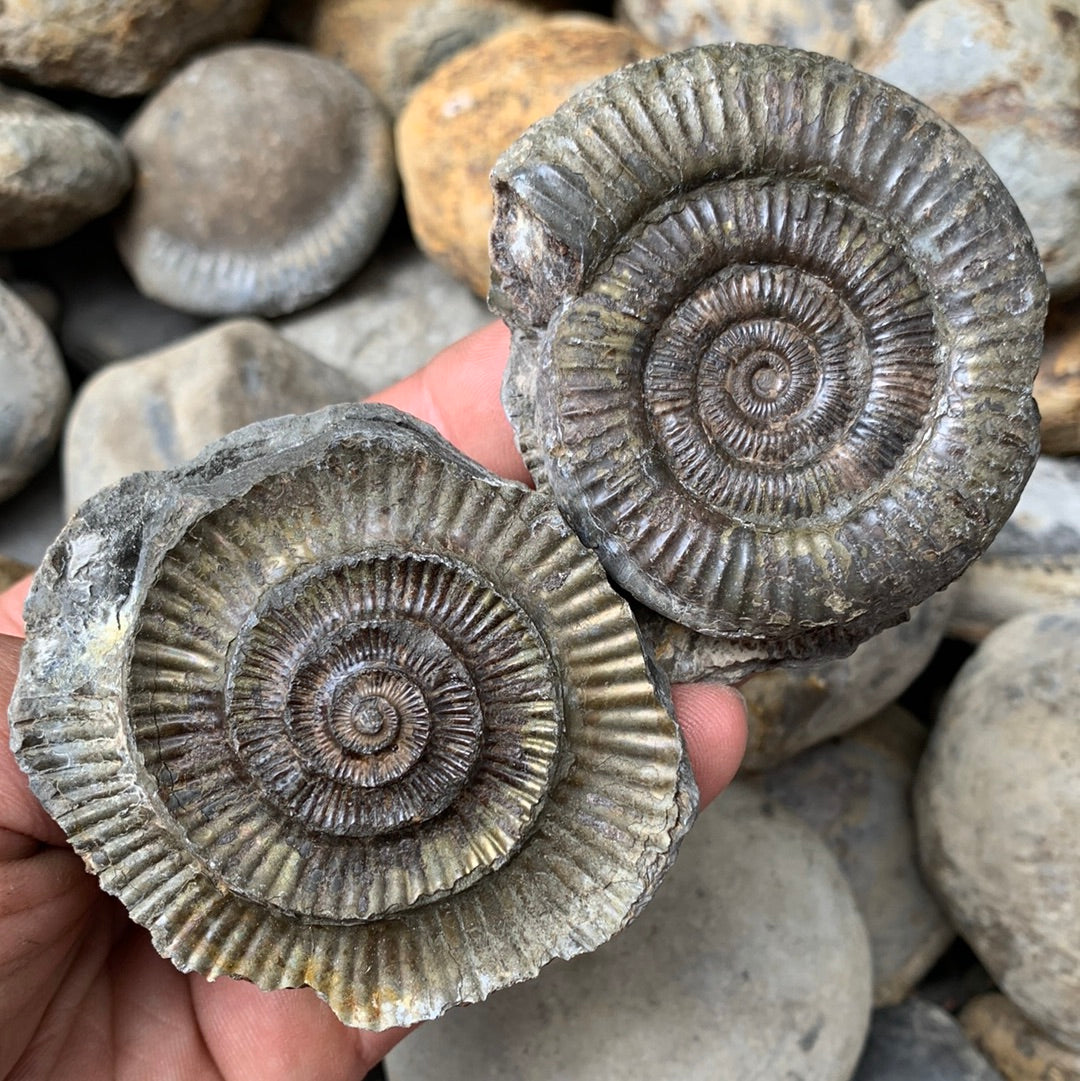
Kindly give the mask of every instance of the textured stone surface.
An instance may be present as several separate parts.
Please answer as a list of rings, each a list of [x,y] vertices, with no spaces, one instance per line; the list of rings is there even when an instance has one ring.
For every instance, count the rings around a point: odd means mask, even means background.
[[[1041,448],[1043,453],[1058,455],[1080,455],[1080,299],[1068,303],[1051,307],[1048,317],[1043,355],[1034,385],[1033,392],[1040,411]]]
[[[622,18],[666,52],[715,42],[732,41],[779,45],[810,50],[849,60],[880,44],[902,19],[905,10],[899,0],[757,0],[753,4],[742,0],[618,0],[617,11]]]
[[[969,1037],[1007,1081],[1080,1081],[1080,1052],[1068,1050],[1046,1037],[1002,994],[985,994],[971,1001],[960,1014],[959,1020]]]
[[[643,606],[741,653],[756,647],[770,664],[842,656],[952,581],[988,544],[1011,512],[1037,456],[1037,413],[1029,393],[1041,350],[1047,290],[1031,236],[1001,181],[963,138],[915,99],[834,59],[776,47],[721,43],[647,60],[602,78],[529,129],[495,164],[491,303],[513,329],[502,400],[535,483],[551,489],[568,522],[598,553],[613,580]]]
[[[304,39],[314,49],[343,63],[365,81],[392,115],[400,112],[414,88],[431,75],[438,66],[457,53],[513,25],[537,16],[529,7],[507,0],[318,0],[312,6]]]
[[[1074,613],[1028,614],[1002,626],[985,640],[951,685],[918,772],[915,795],[919,845],[925,872],[955,924],[1001,988],[1049,1036],[1080,1051],[1080,810],[1080,727],[1076,706],[1080,698],[1080,610]]]
[[[416,370],[447,346],[493,319],[485,304],[465,286],[409,244],[382,249],[362,272],[336,295],[308,311],[278,320],[275,327],[285,338],[323,360],[350,373],[367,396]]]
[[[877,1011],[874,1016],[867,1045],[853,1081],[1003,1081],[1002,1077],[971,1044],[952,1016],[938,1006],[914,998],[902,1004]]]
[[[17,72],[38,84],[75,87],[104,95],[142,94],[154,87],[177,62],[195,50],[251,33],[268,4],[265,0],[125,0],[24,0],[0,5],[0,67]]]
[[[911,11],[901,29],[875,54],[863,59],[863,68],[915,95],[959,128],[986,157],[1018,203],[1037,241],[1052,292],[1063,296],[1080,289],[1080,189],[1075,179],[1080,172],[1080,144],[1075,119],[1080,107],[1080,4],[1075,0],[926,0]]]
[[[171,468],[196,455],[206,444],[248,423],[285,414],[309,412],[325,405],[356,400],[357,386],[348,375],[315,359],[258,320],[239,320],[220,324],[162,350],[108,366],[82,385],[65,431],[63,455],[65,503],[70,512],[93,493],[130,472]]]
[[[951,942],[956,933],[927,888],[918,866],[910,793],[915,768],[925,741],[925,728],[907,712],[893,705],[843,738],[807,750],[791,761],[754,779],[764,793],[797,815],[827,843],[847,876],[870,935],[874,972],[874,1005],[894,1005],[904,999]]]
[[[0,283],[0,445],[0,502],[15,494],[46,463],[58,439],[70,395],[68,377],[51,334],[31,307]]]
[[[753,675],[741,685],[748,712],[748,741],[744,767],[753,770],[768,768],[827,738],[846,732],[898,698],[929,662],[944,634],[952,606],[951,595],[939,592],[914,609],[909,620],[868,639],[847,657],[808,667],[779,668]],[[678,680],[702,678],[690,665],[695,653],[692,649],[681,662],[676,657],[671,678]],[[707,641],[698,635],[694,641],[700,654],[707,646]]]
[[[54,243],[117,204],[131,182],[131,168],[128,156],[120,142],[92,120],[62,109],[35,95],[0,88],[0,248],[38,247]]]
[[[548,967],[537,980],[421,1028],[390,1053],[386,1066],[390,1081],[441,1081],[445,1078],[500,1081],[624,1081],[628,1078],[730,1079],[799,1077],[804,1081],[848,1081],[862,1045],[870,1011],[869,957],[864,928],[841,872],[822,842],[794,818],[737,783],[703,814],[688,836],[670,877],[636,924],[591,956]]]
[[[131,475],[86,502],[57,539],[36,575],[25,609],[27,635],[10,709],[12,749],[35,794],[108,893],[118,896],[158,950],[183,971],[247,979],[266,990],[310,985],[345,1023],[373,1030],[411,1024],[535,975],[548,961],[594,950],[636,919],[666,874],[696,813],[698,794],[666,684],[650,670],[628,607],[544,495],[486,472],[421,422],[382,405],[345,405],[248,425],[177,470]]]
[[[450,59],[417,89],[398,119],[395,131],[398,158],[409,221],[419,245],[437,262],[468,283],[478,295],[486,296],[489,284],[488,236],[493,216],[489,174],[498,156],[534,121],[550,113],[570,95],[598,77],[657,51],[633,31],[592,16],[552,16],[503,31]]]
[[[371,92],[340,65],[294,46],[238,45],[203,55],[176,73],[138,112],[123,139],[136,164],[137,185],[117,232],[119,250],[140,289],[154,299],[197,314],[281,314],[314,302],[332,291],[360,267],[377,245],[396,203],[397,183],[389,122]]]
[[[970,567],[950,591],[956,601],[950,619],[949,634],[974,642],[980,641],[998,625],[1027,612],[1080,606],[1080,458],[1057,458],[1041,455],[1015,510],[986,552]]]

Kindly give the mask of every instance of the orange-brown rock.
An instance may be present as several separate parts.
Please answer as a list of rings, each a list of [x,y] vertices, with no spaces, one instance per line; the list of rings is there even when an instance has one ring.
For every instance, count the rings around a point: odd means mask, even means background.
[[[973,999],[960,1014],[959,1021],[970,1038],[1007,1081],[1080,1081],[1080,1054],[1062,1047],[1043,1034],[1003,994],[986,994]]]
[[[553,16],[502,32],[450,59],[417,88],[398,120],[396,130],[397,156],[410,223],[417,242],[432,258],[469,283],[478,294],[485,295],[489,284],[488,234],[492,215],[492,198],[488,176],[498,156],[534,121],[548,114],[572,94],[603,75],[658,51],[634,32],[597,17]]]
[[[1058,455],[1080,454],[1080,300],[1052,307],[1048,320],[1043,354],[1033,392],[1041,413],[1041,440],[1043,452]]]
[[[346,65],[372,89],[390,114],[399,114],[415,87],[431,75],[438,66],[457,53],[512,25],[537,17],[536,13],[513,0],[320,0],[311,8],[305,38],[311,48]]]

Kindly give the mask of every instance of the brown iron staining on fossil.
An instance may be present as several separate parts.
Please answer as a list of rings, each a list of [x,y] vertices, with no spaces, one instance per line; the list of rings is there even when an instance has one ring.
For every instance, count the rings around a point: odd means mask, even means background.
[[[346,406],[249,426],[218,442],[188,466],[166,473],[133,475],[88,501],[53,545],[30,593],[22,669],[11,710],[13,746],[39,798],[101,881],[151,933],[156,948],[183,970],[247,978],[265,989],[310,985],[349,1024],[378,1028],[415,1022],[535,974],[546,961],[592,949],[627,924],[657,887],[692,817],[697,794],[661,678],[658,690],[627,607],[545,497],[482,471],[420,423],[384,407]]]
[[[661,616],[651,626],[662,653],[701,631],[716,643],[711,673],[731,676],[784,659],[844,653],[956,577],[989,542],[1013,507],[1035,459],[1039,435],[1030,389],[1039,354],[1047,291],[1031,235],[1001,182],[964,138],[914,99],[836,60],[767,46],[716,45],[645,61],[598,81],[528,131],[496,164],[492,302],[515,331],[503,398],[530,468],[620,587]]]

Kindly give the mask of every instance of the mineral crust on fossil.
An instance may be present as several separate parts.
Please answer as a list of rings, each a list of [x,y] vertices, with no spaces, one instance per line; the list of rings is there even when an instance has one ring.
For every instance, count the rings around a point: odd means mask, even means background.
[[[418,422],[384,406],[342,406],[250,426],[227,436],[180,470],[132,475],[88,501],[48,551],[26,608],[27,640],[11,712],[12,745],[34,791],[100,880],[150,932],[156,948],[182,970],[241,977],[267,989],[310,985],[347,1024],[376,1028],[410,1024],[534,975],[547,961],[593,949],[627,924],[653,894],[693,816],[697,793],[663,679],[652,670],[627,607],[545,497],[483,471]]]
[[[1012,510],[1035,459],[1039,435],[1031,391],[1046,310],[1046,284],[1030,233],[1002,183],[968,142],[917,100],[836,60],[769,46],[714,45],[641,62],[598,81],[528,130],[495,164],[491,302],[514,329],[503,399],[529,467],[621,589],[660,615],[731,646],[732,672],[850,652],[859,641],[904,619],[909,609],[955,578],[988,543]]]

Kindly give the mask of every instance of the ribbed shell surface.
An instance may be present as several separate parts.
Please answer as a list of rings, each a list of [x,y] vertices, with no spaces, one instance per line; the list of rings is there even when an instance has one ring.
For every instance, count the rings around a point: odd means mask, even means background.
[[[545,497],[485,473],[421,424],[385,407],[340,407],[243,428],[179,471],[130,477],[87,503],[50,549],[27,602],[27,644],[11,713],[13,747],[39,798],[101,881],[151,933],[156,948],[183,970],[243,977],[266,989],[311,985],[348,1024],[376,1028],[413,1023],[535,974],[546,961],[594,948],[626,924],[653,892],[692,817],[697,795],[664,689],[657,690],[628,609]]]
[[[1030,387],[1039,356],[1047,290],[1031,236],[1006,189],[970,144],[919,102],[837,60],[768,46],[716,45],[645,61],[598,81],[524,134],[496,164],[492,302],[515,330],[503,398],[530,468],[617,583],[650,608],[692,629],[740,642],[773,641],[765,653],[813,655],[817,643],[850,650],[857,640],[903,618],[909,608],[952,580],[985,547],[1012,510],[1039,446]]]

